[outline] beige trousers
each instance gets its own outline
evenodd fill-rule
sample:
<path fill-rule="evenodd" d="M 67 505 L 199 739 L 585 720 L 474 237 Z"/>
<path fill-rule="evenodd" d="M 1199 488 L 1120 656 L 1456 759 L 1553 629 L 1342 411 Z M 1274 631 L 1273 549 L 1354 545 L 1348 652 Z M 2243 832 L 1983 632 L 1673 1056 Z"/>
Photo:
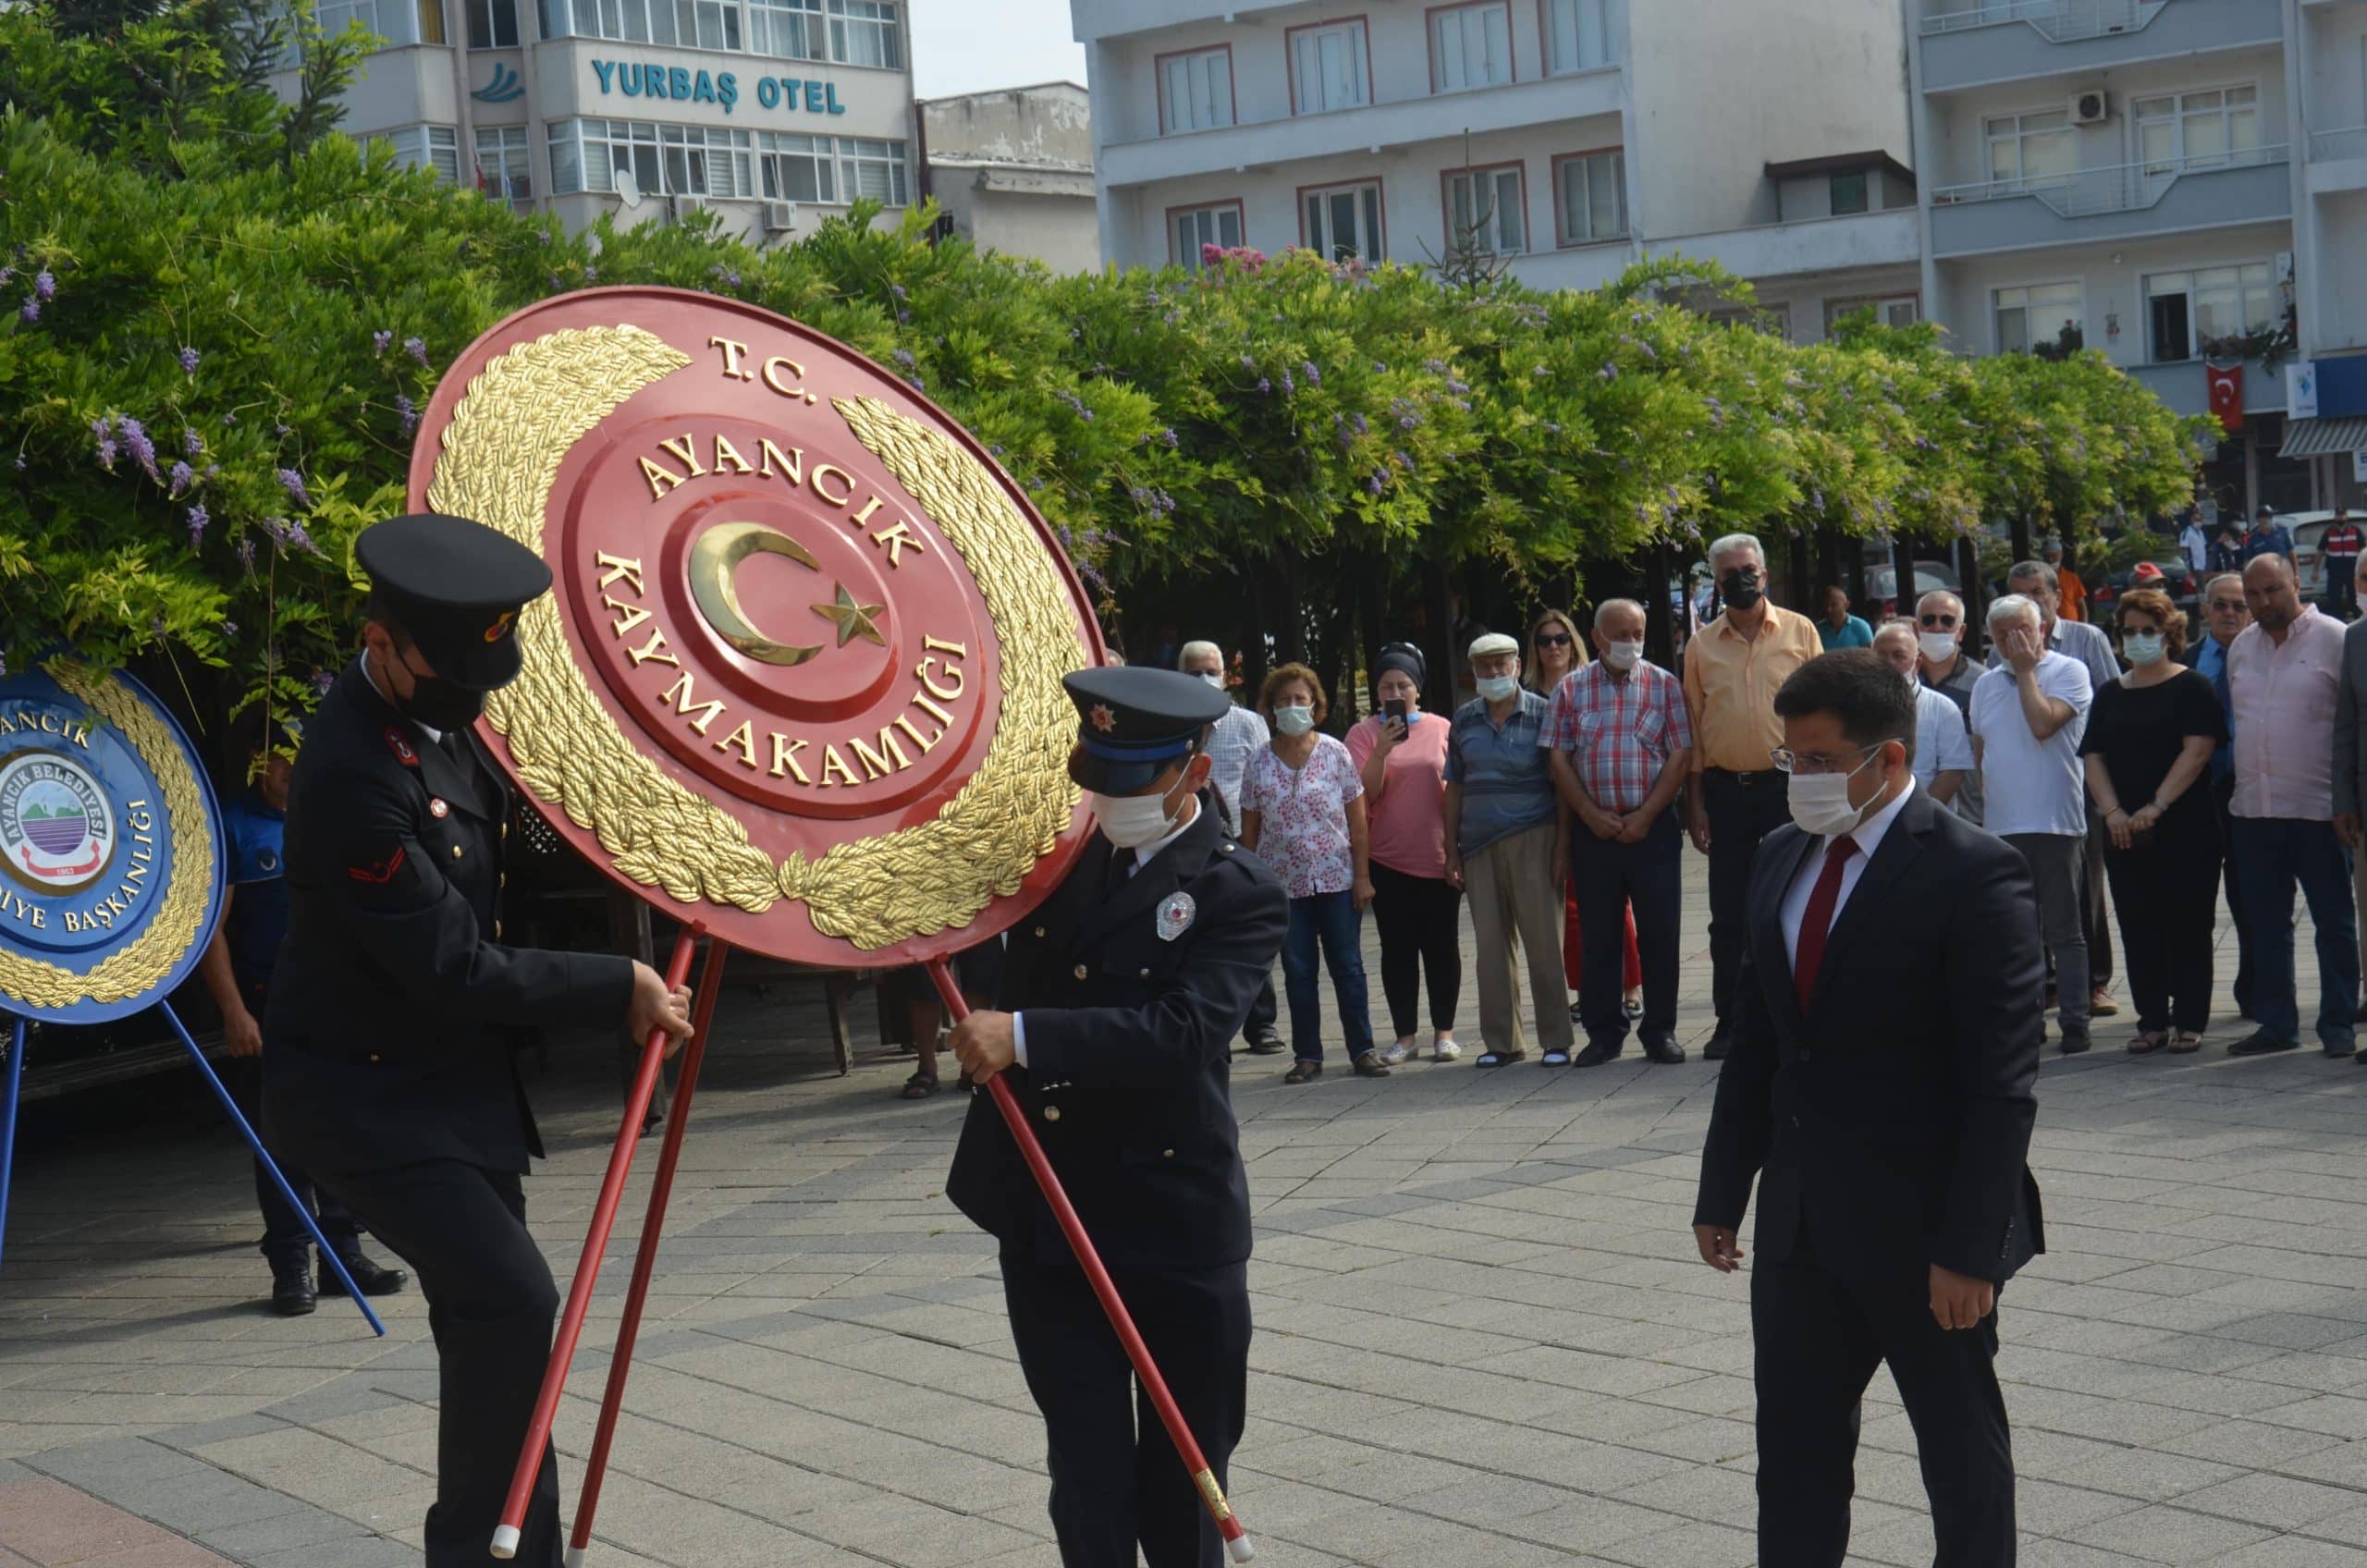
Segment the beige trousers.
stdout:
<path fill-rule="evenodd" d="M 1574 1030 L 1566 1007 L 1562 949 L 1565 905 L 1552 876 L 1553 824 L 1548 823 L 1498 840 L 1465 862 L 1466 886 L 1474 925 L 1476 978 L 1484 1051 L 1518 1053 L 1527 1049 L 1520 1020 L 1521 988 L 1513 960 L 1515 941 L 1525 951 L 1530 990 L 1537 998 L 1537 1033 L 1545 1052 L 1571 1050 Z"/>

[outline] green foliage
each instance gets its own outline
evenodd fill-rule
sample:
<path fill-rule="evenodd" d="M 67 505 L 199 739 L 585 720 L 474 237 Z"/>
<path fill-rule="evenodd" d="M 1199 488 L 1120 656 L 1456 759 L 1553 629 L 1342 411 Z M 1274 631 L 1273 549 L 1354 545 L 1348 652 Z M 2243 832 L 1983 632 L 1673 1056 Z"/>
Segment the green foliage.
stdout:
<path fill-rule="evenodd" d="M 363 43 L 279 21 L 267 0 L 39 0 L 0 12 L 0 454 L 15 479 L 0 493 L 0 655 L 15 659 L 55 641 L 112 661 L 158 653 L 218 668 L 233 705 L 300 706 L 351 645 L 354 533 L 399 508 L 415 423 L 440 368 L 502 315 L 551 293 L 607 283 L 662 284 L 729 295 L 810 324 L 903 375 L 987 444 L 1106 589 L 1273 578 L 1287 636 L 1337 640 L 1403 584 L 1465 569 L 1522 584 L 1729 531 L 1893 533 L 1938 541 L 2008 517 L 2084 539 L 2105 519 L 2147 520 L 2189 500 L 2205 422 L 2179 420 L 2094 353 L 1963 361 L 1931 330 L 1846 322 L 1834 344 L 1803 349 L 1713 324 L 1690 304 L 1707 294 L 1748 301 L 1748 286 L 1692 263 L 1653 262 L 1598 293 L 1543 294 L 1509 280 L 1231 251 L 1200 269 L 1067 276 L 927 236 L 929 210 L 887 224 L 866 205 L 792 246 L 755 250 L 703 221 L 570 235 L 326 132 Z M 301 98 L 283 105 L 262 83 L 293 43 L 303 61 Z"/>

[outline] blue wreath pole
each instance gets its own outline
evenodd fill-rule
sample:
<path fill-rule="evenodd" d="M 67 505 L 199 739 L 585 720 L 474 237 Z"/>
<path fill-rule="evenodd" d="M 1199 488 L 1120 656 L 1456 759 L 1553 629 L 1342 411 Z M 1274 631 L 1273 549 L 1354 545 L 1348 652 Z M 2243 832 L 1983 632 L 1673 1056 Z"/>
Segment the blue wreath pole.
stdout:
<path fill-rule="evenodd" d="M 321 1231 L 310 1207 L 299 1200 L 279 1169 L 193 1038 L 167 1001 L 157 1005 L 222 1106 L 290 1208 L 299 1216 L 318 1248 L 320 1256 L 333 1270 L 376 1335 L 386 1336 L 386 1328 Z"/>
<path fill-rule="evenodd" d="M 5 1243 L 14 1143 L 23 1063 L 28 1033 L 27 1021 L 19 1015 L 10 1020 L 10 1035 L 4 1088 L 0 1088 L 0 1244 Z"/>

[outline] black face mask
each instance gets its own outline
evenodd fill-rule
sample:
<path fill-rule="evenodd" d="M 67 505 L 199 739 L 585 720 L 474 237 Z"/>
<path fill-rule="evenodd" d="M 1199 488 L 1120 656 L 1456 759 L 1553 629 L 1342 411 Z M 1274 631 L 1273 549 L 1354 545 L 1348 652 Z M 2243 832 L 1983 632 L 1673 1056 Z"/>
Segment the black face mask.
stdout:
<path fill-rule="evenodd" d="M 409 698 L 396 698 L 389 690 L 388 700 L 406 718 L 437 731 L 460 730 L 475 721 L 484 712 L 485 693 L 479 690 L 461 686 L 442 678 L 421 674 L 411 667 L 407 659 L 402 661 L 414 684 Z"/>
<path fill-rule="evenodd" d="M 1727 572 L 1720 581 L 1720 592 L 1726 603 L 1735 608 L 1748 609 L 1760 602 L 1763 594 L 1758 573 L 1749 569 L 1739 569 Z"/>

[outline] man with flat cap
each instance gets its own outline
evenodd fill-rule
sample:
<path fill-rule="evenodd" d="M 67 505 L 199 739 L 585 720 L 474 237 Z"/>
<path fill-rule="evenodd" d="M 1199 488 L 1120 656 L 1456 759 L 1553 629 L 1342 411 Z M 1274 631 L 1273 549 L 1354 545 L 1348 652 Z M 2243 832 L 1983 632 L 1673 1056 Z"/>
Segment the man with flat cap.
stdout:
<path fill-rule="evenodd" d="M 501 946 L 496 911 L 509 790 L 469 732 L 487 693 L 519 674 L 518 612 L 551 586 L 550 571 L 529 549 L 472 521 L 423 513 L 378 523 L 358 537 L 355 557 L 372 582 L 361 654 L 321 701 L 290 779 L 284 851 L 291 918 L 264 1021 L 264 1115 L 267 1138 L 413 1268 L 426 1299 L 440 1366 L 437 1496 L 424 1521 L 429 1568 L 476 1568 L 484 1562 L 547 1359 L 558 1299 L 552 1276 L 525 1224 L 521 1176 L 542 1147 L 502 1035 L 508 1024 L 622 1025 L 637 1036 L 662 1026 L 675 1043 L 689 1033 L 687 995 L 636 961 Z M 561 1563 L 556 1466 L 546 1448 L 516 1558 L 541 1568 Z"/>
<path fill-rule="evenodd" d="M 1285 891 L 1271 871 L 1233 841 L 1202 792 L 1212 766 L 1206 742 L 1230 699 L 1194 677 L 1146 666 L 1083 669 L 1064 680 L 1081 720 L 1069 773 L 1088 793 L 1099 827 L 1062 885 L 1010 936 L 1000 1007 L 966 1018 L 950 1039 L 963 1066 L 979 1082 L 1004 1072 L 1220 1485 L 1244 1427 L 1250 1320 L 1245 1271 L 1252 1240 L 1248 1194 L 1228 1084 L 1230 1046 L 1277 956 L 1288 921 Z M 1151 1568 L 1211 1568 L 1223 1557 L 1220 1537 L 1000 1117 L 983 1095 L 968 1111 L 947 1194 L 999 1243 L 1009 1314 L 1023 1371 L 1048 1425 L 1051 1513 L 1064 1568 L 1133 1568 L 1138 1557 Z"/>

